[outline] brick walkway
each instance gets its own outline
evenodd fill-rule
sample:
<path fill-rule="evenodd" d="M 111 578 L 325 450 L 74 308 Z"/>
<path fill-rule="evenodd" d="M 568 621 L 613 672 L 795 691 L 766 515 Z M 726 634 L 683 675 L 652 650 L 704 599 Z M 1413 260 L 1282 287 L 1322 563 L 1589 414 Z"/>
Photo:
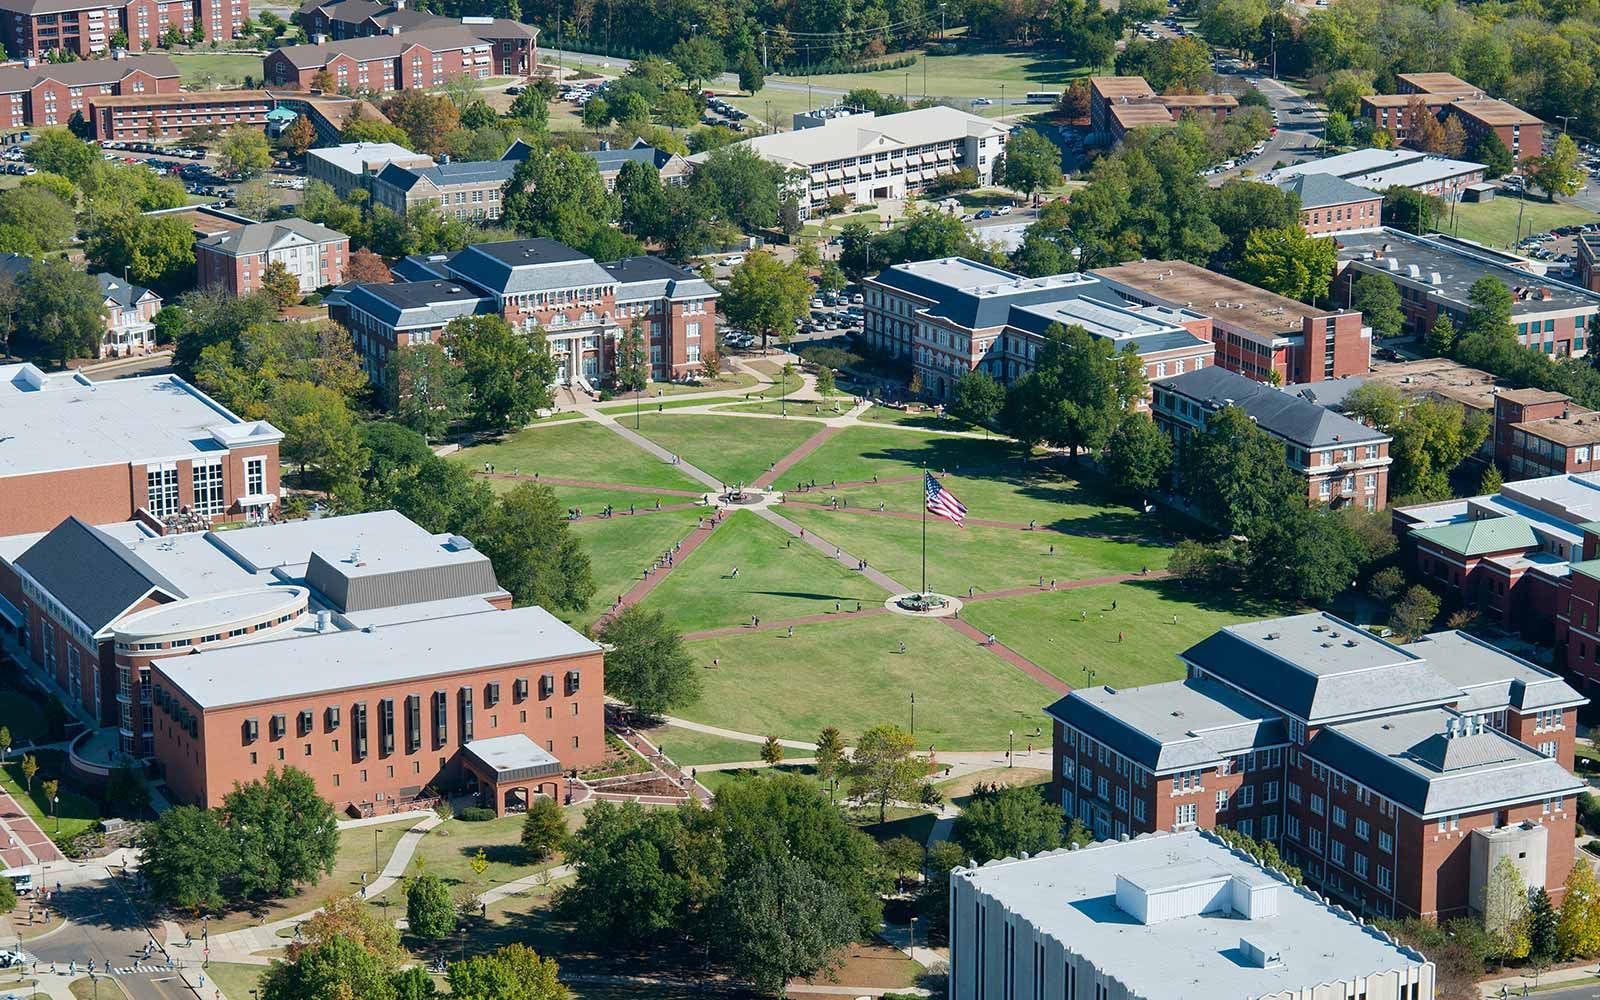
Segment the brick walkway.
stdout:
<path fill-rule="evenodd" d="M 674 554 L 673 565 L 653 570 L 623 595 L 620 604 L 613 605 L 596 623 L 596 630 L 607 620 L 622 610 L 640 602 L 657 586 L 661 583 L 676 565 L 702 544 L 722 521 L 711 516 L 702 522 L 703 526 L 694 530 L 682 540 L 680 549 Z"/>
<path fill-rule="evenodd" d="M 0 827 L 6 839 L 0 853 L 7 867 L 19 867 L 31 864 L 64 860 L 64 856 L 28 813 L 7 793 L 0 791 Z"/>
<path fill-rule="evenodd" d="M 824 613 L 773 622 L 765 622 L 755 629 L 748 625 L 743 625 L 712 629 L 686 634 L 682 638 L 687 641 L 783 630 L 789 627 L 857 619 L 891 613 L 881 604 L 863 605 L 859 611 L 854 611 L 855 601 L 843 601 L 841 611 L 834 613 Z"/>
<path fill-rule="evenodd" d="M 765 489 L 771 486 L 777 478 L 800 461 L 815 451 L 823 444 L 846 428 L 838 426 L 828 426 L 813 435 L 795 449 L 778 460 L 770 470 L 756 479 L 753 485 L 758 488 Z"/>
<path fill-rule="evenodd" d="M 625 492 L 632 492 L 684 497 L 700 498 L 704 497 L 704 491 L 692 491 L 677 489 L 640 486 L 636 485 L 541 476 L 537 473 L 529 474 L 495 472 L 486 473 L 481 470 L 475 470 L 472 474 L 485 478 L 534 482 L 550 485 L 598 489 Z"/>
<path fill-rule="evenodd" d="M 941 621 L 1022 671 L 1052 691 L 1064 695 L 1071 691 L 1071 687 L 1030 660 L 1001 643 L 987 644 L 987 634 L 966 622 L 956 618 L 942 618 Z"/>
<path fill-rule="evenodd" d="M 611 730 L 615 734 L 644 758 L 659 773 L 678 782 L 681 788 L 687 783 L 687 790 L 695 799 L 703 804 L 709 804 L 712 798 L 710 790 L 696 781 L 688 781 L 688 774 L 667 756 L 649 739 L 630 728 Z M 658 796 L 631 796 L 637 800 L 654 802 L 659 801 L 671 801 Z"/>
<path fill-rule="evenodd" d="M 1071 530 L 1043 525 L 1032 527 L 1025 523 L 967 517 L 965 525 L 1013 530 L 1042 532 L 1067 536 L 1085 537 L 1122 542 L 1136 543 L 1148 540 L 1140 536 L 1111 534 L 1084 530 Z M 921 520 L 921 512 L 878 510 L 864 506 L 832 508 L 829 504 L 810 500 L 796 501 L 786 498 L 787 503 L 847 514 L 859 514 L 905 520 Z"/>

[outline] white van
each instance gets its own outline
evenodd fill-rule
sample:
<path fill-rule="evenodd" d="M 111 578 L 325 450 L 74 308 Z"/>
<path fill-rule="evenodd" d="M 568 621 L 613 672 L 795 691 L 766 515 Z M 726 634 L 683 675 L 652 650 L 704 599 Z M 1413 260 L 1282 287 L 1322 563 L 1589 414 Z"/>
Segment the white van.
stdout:
<path fill-rule="evenodd" d="M 17 895 L 22 896 L 30 895 L 34 890 L 33 873 L 27 867 L 19 867 L 0 871 L 0 875 L 10 880 Z"/>

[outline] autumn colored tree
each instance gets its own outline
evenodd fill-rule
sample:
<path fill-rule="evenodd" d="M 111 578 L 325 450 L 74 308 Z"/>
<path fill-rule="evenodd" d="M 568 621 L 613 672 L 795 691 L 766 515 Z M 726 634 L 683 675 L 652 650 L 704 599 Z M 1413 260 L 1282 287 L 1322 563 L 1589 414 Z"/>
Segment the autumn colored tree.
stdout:
<path fill-rule="evenodd" d="M 445 95 L 432 95 L 417 89 L 408 89 L 397 92 L 383 103 L 381 109 L 393 124 L 407 134 L 413 149 L 435 155 L 445 152 L 444 137 L 459 127 L 459 113 L 454 103 Z"/>
<path fill-rule="evenodd" d="M 351 281 L 369 283 L 393 283 L 393 275 L 386 263 L 379 255 L 365 248 L 361 248 L 351 254 L 346 265 L 345 278 Z"/>
<path fill-rule="evenodd" d="M 299 156 L 304 154 L 316 140 L 316 131 L 306 115 L 301 115 L 282 133 L 282 144 L 284 151 L 292 156 Z"/>

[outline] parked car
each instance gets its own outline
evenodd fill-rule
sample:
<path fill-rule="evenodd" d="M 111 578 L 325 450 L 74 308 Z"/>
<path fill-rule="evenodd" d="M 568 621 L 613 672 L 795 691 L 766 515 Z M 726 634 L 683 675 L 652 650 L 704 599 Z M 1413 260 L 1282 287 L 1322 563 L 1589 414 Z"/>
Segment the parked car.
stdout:
<path fill-rule="evenodd" d="M 740 254 L 735 254 L 720 261 L 721 265 L 729 268 L 736 267 L 744 263 L 746 258 Z"/>

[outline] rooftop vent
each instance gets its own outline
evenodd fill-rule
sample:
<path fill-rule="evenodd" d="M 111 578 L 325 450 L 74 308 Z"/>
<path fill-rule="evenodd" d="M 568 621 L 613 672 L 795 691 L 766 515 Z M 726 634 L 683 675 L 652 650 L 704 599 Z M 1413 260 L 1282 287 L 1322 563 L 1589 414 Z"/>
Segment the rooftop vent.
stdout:
<path fill-rule="evenodd" d="M 1280 949 L 1263 939 L 1240 938 L 1239 950 L 1246 964 L 1251 967 L 1265 969 L 1282 967 L 1283 963 Z"/>
<path fill-rule="evenodd" d="M 1353 648 L 1357 646 L 1357 642 L 1353 639 L 1347 639 L 1343 645 L 1348 648 Z"/>

